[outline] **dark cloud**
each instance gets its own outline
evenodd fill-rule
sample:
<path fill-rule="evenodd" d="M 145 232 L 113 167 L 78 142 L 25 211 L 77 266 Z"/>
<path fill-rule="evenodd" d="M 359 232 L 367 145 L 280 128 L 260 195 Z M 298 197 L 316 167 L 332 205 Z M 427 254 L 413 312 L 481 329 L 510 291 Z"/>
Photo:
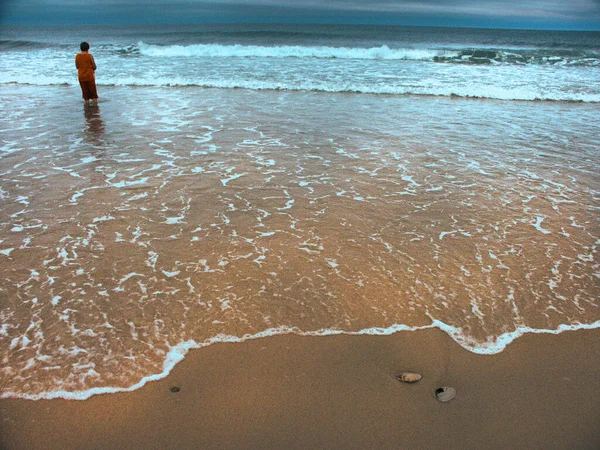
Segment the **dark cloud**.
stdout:
<path fill-rule="evenodd" d="M 497 24 L 554 24 L 558 27 L 573 27 L 579 24 L 587 29 L 600 26 L 600 0 L 394 0 L 196 0 L 141 0 L 137 1 L 97 0 L 2 0 L 0 8 L 0 23 L 170 23 L 251 21 L 332 22 L 399 23 L 430 24 L 446 21 L 449 25 L 465 23 L 480 24 L 487 26 Z"/>

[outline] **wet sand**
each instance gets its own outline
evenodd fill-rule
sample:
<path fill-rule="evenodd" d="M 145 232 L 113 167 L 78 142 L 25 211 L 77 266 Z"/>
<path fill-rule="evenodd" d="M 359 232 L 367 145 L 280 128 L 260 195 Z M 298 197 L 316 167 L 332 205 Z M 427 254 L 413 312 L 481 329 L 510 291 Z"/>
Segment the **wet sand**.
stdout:
<path fill-rule="evenodd" d="M 504 352 L 491 356 L 477 355 L 464 350 L 440 330 L 431 329 L 384 336 L 329 336 L 323 337 L 279 336 L 236 343 L 221 343 L 190 352 L 165 379 L 150 383 L 135 392 L 101 395 L 82 401 L 52 400 L 32 401 L 8 399 L 0 400 L 1 449 L 161 448 L 567 448 L 599 448 L 600 442 L 600 379 L 597 372 L 600 359 L 600 330 L 565 332 L 559 335 L 527 335 L 514 341 Z M 459 394 L 448 404 L 436 402 L 434 389 L 443 385 L 453 386 Z M 394 377 L 403 370 L 419 371 L 424 378 L 414 386 L 401 383 Z M 174 385 L 181 389 L 176 394 L 169 391 Z"/>

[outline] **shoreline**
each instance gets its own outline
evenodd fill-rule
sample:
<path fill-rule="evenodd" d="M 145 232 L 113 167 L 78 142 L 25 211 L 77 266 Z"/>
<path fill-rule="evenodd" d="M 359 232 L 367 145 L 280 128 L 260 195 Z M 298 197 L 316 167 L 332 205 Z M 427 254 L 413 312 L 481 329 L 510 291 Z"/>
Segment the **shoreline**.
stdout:
<path fill-rule="evenodd" d="M 290 335 L 301 337 L 351 336 L 389 336 L 399 332 L 411 332 L 435 329 L 442 331 L 453 341 L 463 349 L 471 353 L 479 355 L 495 355 L 504 351 L 516 340 L 528 334 L 556 335 L 569 331 L 595 330 L 600 328 L 600 321 L 589 324 L 561 324 L 556 330 L 542 329 L 533 329 L 529 327 L 519 327 L 515 331 L 505 333 L 497 337 L 493 343 L 481 343 L 477 346 L 456 328 L 434 319 L 430 325 L 416 326 L 412 327 L 402 324 L 395 324 L 389 327 L 372 327 L 353 332 L 341 330 L 323 329 L 314 331 L 304 332 L 295 328 L 283 327 L 267 329 L 252 335 L 245 335 L 240 337 L 231 335 L 217 335 L 204 342 L 188 341 L 172 346 L 165 358 L 162 372 L 144 376 L 136 383 L 128 387 L 96 387 L 83 391 L 54 391 L 31 395 L 0 395 L 0 399 L 18 399 L 32 401 L 61 399 L 68 400 L 83 401 L 97 395 L 101 395 L 133 392 L 144 387 L 148 383 L 166 378 L 179 363 L 184 360 L 190 351 L 199 350 L 212 345 L 227 343 L 242 343 L 246 341 Z"/>
<path fill-rule="evenodd" d="M 600 330 L 581 330 L 553 335 L 526 335 L 496 355 L 477 355 L 458 346 L 440 329 L 426 329 L 383 336 L 359 335 L 309 336 L 285 335 L 210 346 L 189 353 L 167 376 L 132 392 L 93 396 L 85 401 L 0 399 L 1 449 L 38 448 L 358 448 L 477 448 L 485 441 L 485 448 L 589 448 L 600 443 L 596 415 L 600 407 L 600 380 L 596 375 L 600 352 Z M 434 390 L 442 385 L 455 387 L 458 396 L 447 405 L 435 401 Z M 416 371 L 424 376 L 420 382 L 410 386 L 394 379 L 401 371 Z"/>

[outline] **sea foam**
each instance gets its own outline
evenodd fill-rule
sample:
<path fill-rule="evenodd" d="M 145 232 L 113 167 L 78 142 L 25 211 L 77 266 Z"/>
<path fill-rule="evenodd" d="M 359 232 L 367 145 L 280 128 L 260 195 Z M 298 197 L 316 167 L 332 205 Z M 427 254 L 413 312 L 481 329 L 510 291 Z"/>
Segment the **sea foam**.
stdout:
<path fill-rule="evenodd" d="M 600 94 L 579 92 L 566 92 L 560 89 L 550 89 L 544 90 L 526 86 L 517 88 L 498 86 L 471 85 L 467 86 L 406 86 L 389 84 L 347 83 L 330 82 L 318 80 L 256 80 L 240 78 L 222 78 L 218 79 L 197 77 L 191 78 L 176 76 L 171 78 L 158 76 L 151 78 L 117 77 L 112 78 L 106 77 L 98 81 L 98 86 L 165 87 L 186 87 L 261 90 L 299 91 L 334 93 L 359 93 L 375 95 L 454 97 L 515 101 L 560 101 L 569 102 L 600 103 Z M 14 83 L 18 84 L 47 86 L 52 85 L 75 86 L 72 78 L 46 77 L 39 78 L 16 76 L 8 76 L 0 74 L 0 84 Z"/>

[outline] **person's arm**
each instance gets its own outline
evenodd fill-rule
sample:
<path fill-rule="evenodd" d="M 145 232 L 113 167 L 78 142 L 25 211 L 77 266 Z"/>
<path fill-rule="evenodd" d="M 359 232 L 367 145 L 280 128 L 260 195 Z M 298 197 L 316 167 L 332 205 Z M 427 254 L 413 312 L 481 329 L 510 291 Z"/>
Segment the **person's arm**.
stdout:
<path fill-rule="evenodd" d="M 89 55 L 91 56 L 92 65 L 94 72 L 97 68 L 97 67 L 94 60 L 93 56 Z"/>
<path fill-rule="evenodd" d="M 79 68 L 77 55 L 76 54 L 75 61 L 75 65 L 77 69 Z"/>

